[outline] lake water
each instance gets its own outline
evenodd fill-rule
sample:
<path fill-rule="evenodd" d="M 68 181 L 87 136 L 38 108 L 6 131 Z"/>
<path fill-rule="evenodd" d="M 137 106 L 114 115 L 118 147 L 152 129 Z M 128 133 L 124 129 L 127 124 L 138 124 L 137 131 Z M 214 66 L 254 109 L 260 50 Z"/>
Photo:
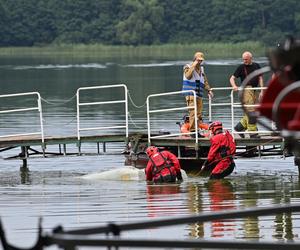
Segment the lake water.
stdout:
<path fill-rule="evenodd" d="M 168 185 L 147 185 L 142 179 L 124 180 L 89 180 L 80 178 L 84 175 L 98 173 L 114 169 L 124 168 L 124 156 L 119 153 L 124 149 L 122 144 L 110 144 L 106 146 L 109 154 L 96 156 L 69 156 L 53 158 L 29 158 L 29 171 L 20 171 L 21 160 L 5 160 L 4 158 L 20 154 L 19 149 L 2 152 L 0 160 L 0 216 L 9 242 L 20 247 L 28 247 L 34 244 L 37 233 L 38 219 L 43 218 L 42 224 L 45 232 L 50 232 L 54 227 L 61 225 L 66 229 L 70 229 L 99 226 L 110 222 L 123 223 L 218 211 L 229 209 L 241 210 L 247 207 L 266 207 L 278 204 L 294 204 L 300 201 L 300 185 L 297 169 L 294 165 L 293 158 L 271 157 L 264 159 L 256 158 L 235 160 L 237 167 L 232 175 L 223 181 L 210 181 L 206 178 L 192 177 L 180 184 Z M 104 61 L 100 59 L 52 58 L 14 58 L 0 58 L 1 94 L 38 91 L 43 99 L 45 134 L 49 136 L 60 135 L 76 135 L 76 105 L 74 96 L 78 87 L 118 84 L 126 84 L 133 103 L 129 102 L 130 120 L 130 131 L 146 131 L 146 108 L 144 104 L 149 94 L 181 90 L 182 68 L 186 61 L 155 61 L 147 59 L 132 59 L 118 61 L 113 58 Z M 229 220 L 125 232 L 121 236 L 131 238 L 190 239 L 258 240 L 283 241 L 300 241 L 300 213 L 271 216 L 254 217 L 243 219 Z M 0 135 L 29 132 L 34 132 L 38 127 L 38 117 L 29 111 L 12 115 L 0 114 Z M 110 125 L 122 122 L 123 116 L 118 105 L 110 105 L 104 108 L 94 107 L 82 111 L 85 126 Z M 229 86 L 228 78 L 240 61 L 236 59 L 226 60 L 207 61 L 205 69 L 212 87 Z M 184 113 L 172 112 L 173 113 L 155 116 L 154 129 L 178 130 L 176 123 Z M 122 92 L 109 90 L 101 92 L 93 91 L 88 93 L 85 100 L 102 100 L 120 98 Z M 25 98 L 17 98 L 12 100 L 0 99 L 0 109 L 22 107 L 32 104 Z M 184 104 L 183 97 L 179 96 L 175 98 L 165 98 L 154 103 L 158 107 L 169 107 Z M 226 126 L 230 123 L 228 116 L 230 110 L 225 108 L 214 109 L 214 117 L 223 121 Z M 95 144 L 83 146 L 83 151 L 96 152 Z M 216 93 L 216 99 L 222 100 L 229 93 L 222 92 Z M 265 58 L 258 58 L 259 63 L 266 64 Z M 67 149 L 76 152 L 76 146 Z M 207 108 L 203 116 L 207 120 Z M 49 146 L 48 150 L 58 150 Z M 116 134 L 121 131 L 111 131 Z"/>

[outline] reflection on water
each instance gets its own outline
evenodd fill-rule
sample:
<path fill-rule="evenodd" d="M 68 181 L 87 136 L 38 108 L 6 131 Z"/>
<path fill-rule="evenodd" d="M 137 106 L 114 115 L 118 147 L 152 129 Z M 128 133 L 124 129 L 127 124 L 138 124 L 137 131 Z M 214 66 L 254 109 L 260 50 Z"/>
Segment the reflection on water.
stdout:
<path fill-rule="evenodd" d="M 6 161 L 0 158 L 0 216 L 6 230 L 9 241 L 22 247 L 31 246 L 36 238 L 38 218 L 43 216 L 43 228 L 48 232 L 59 224 L 68 229 L 103 225 L 110 222 L 125 223 L 164 217 L 169 218 L 175 216 L 199 214 L 203 212 L 216 212 L 235 209 L 239 210 L 254 206 L 265 207 L 280 204 L 294 204 L 300 202 L 300 190 L 297 170 L 294 166 L 293 159 L 263 159 L 254 158 L 237 160 L 235 172 L 224 181 L 210 181 L 206 178 L 191 177 L 183 183 L 174 185 L 148 185 L 142 180 L 89 180 L 78 177 L 124 167 L 124 155 L 102 155 L 98 156 L 47 158 L 30 158 L 28 169 L 20 167 L 21 162 L 17 160 Z M 76 110 L 75 99 L 71 99 L 79 87 L 125 83 L 128 87 L 131 96 L 137 106 L 142 105 L 149 94 L 181 90 L 182 67 L 186 62 L 178 61 L 174 62 L 164 61 L 131 60 L 119 62 L 115 60 L 108 61 L 68 60 L 15 58 L 0 61 L 1 94 L 37 91 L 49 102 L 43 102 L 43 106 L 46 135 L 76 135 Z M 122 234 L 124 238 L 154 238 L 175 239 L 199 238 L 210 239 L 215 238 L 229 240 L 262 240 L 299 241 L 300 229 L 300 214 L 277 215 L 217 221 L 135 231 Z M 239 60 L 226 61 L 222 60 L 212 61 L 207 60 L 206 72 L 212 86 L 219 87 L 228 85 L 228 78 L 235 68 Z M 123 119 L 119 114 L 119 108 L 112 105 L 104 109 L 85 110 L 82 114 L 88 127 L 99 126 L 104 121 L 110 125 Z M 0 116 L 0 133 L 18 133 L 20 129 L 30 130 L 35 122 L 31 113 L 19 114 L 12 116 Z M 166 118 L 165 114 L 156 117 L 155 129 L 179 130 L 176 124 L 184 115 L 175 111 Z M 130 130 L 135 131 L 146 128 L 145 106 L 138 108 L 130 103 L 129 108 L 135 127 L 131 121 Z M 176 99 L 166 99 L 154 104 L 164 106 L 185 105 L 184 98 L 180 96 Z M 231 122 L 226 116 L 231 110 L 221 108 L 213 111 L 214 115 L 220 119 L 226 126 Z M 0 107 L 20 107 L 24 106 L 23 100 L 10 103 L 6 101 L 0 102 Z M 20 154 L 19 148 L 11 152 L 2 152 L 1 157 Z M 102 93 L 89 93 L 88 98 L 98 98 Z M 229 94 L 221 92 L 215 95 L 221 100 Z M 107 149 L 121 152 L 121 146 L 117 145 Z M 83 150 L 97 152 L 89 144 Z M 76 147 L 68 147 L 68 152 L 78 152 Z M 104 95 L 117 98 L 115 91 Z M 207 119 L 207 109 L 203 113 Z"/>
<path fill-rule="evenodd" d="M 235 196 L 233 192 L 233 186 L 229 180 L 212 180 L 207 183 L 208 187 L 207 188 L 210 200 L 210 211 L 214 212 L 218 212 L 222 210 L 232 209 L 236 209 L 235 202 Z M 211 228 L 211 237 L 216 238 L 220 238 L 233 236 L 232 231 L 233 233 L 236 226 L 234 220 L 218 220 L 211 223 L 212 230 Z"/>
<path fill-rule="evenodd" d="M 114 168 L 123 168 L 123 156 L 107 156 L 103 155 L 96 157 L 69 157 L 54 159 L 31 159 L 29 169 L 23 169 L 19 172 L 19 167 L 11 167 L 18 161 L 4 161 L 4 166 L 0 173 L 0 214 L 10 241 L 19 244 L 26 242 L 28 246 L 32 245 L 36 235 L 38 217 L 43 216 L 43 226 L 47 232 L 58 225 L 63 225 L 65 229 L 80 228 L 103 225 L 110 222 L 125 223 L 163 217 L 167 218 L 186 215 L 199 214 L 203 212 L 218 212 L 226 210 L 235 210 L 256 206 L 265 207 L 280 204 L 289 204 L 300 203 L 300 190 L 298 176 L 290 168 L 292 160 L 279 160 L 283 163 L 282 170 L 273 175 L 265 175 L 263 171 L 256 171 L 255 175 L 247 172 L 243 168 L 249 169 L 254 167 L 249 160 L 237 160 L 237 168 L 232 176 L 224 180 L 209 180 L 205 178 L 190 177 L 187 181 L 180 184 L 162 185 L 147 185 L 143 180 L 127 181 L 89 180 L 78 178 L 88 173 L 102 172 Z M 124 233 L 123 237 L 134 238 L 138 237 L 149 238 L 175 238 L 179 239 L 190 238 L 217 239 L 266 240 L 291 240 L 298 241 L 300 230 L 300 214 L 285 214 L 239 219 L 221 220 L 162 228 L 158 228 Z M 67 164 L 73 160 L 72 166 Z"/>
<path fill-rule="evenodd" d="M 147 185 L 147 202 L 148 216 L 152 218 L 157 218 L 167 216 L 179 216 L 185 213 L 184 209 L 187 209 L 181 205 L 182 195 L 181 188 L 179 184 L 162 184 L 160 185 Z M 175 204 L 177 200 L 177 206 Z"/>
<path fill-rule="evenodd" d="M 31 184 L 31 180 L 29 168 L 27 167 L 20 167 L 20 180 L 21 184 L 29 184 L 27 185 Z"/>
<path fill-rule="evenodd" d="M 234 178 L 223 180 L 210 180 L 204 184 L 194 184 L 190 187 L 189 191 L 192 203 L 190 204 L 192 211 L 196 214 L 200 214 L 204 211 L 217 212 L 229 209 L 231 210 L 255 207 L 255 206 L 264 207 L 282 204 L 291 204 L 299 202 L 299 182 L 298 177 L 266 177 L 259 175 L 253 176 Z M 241 219 L 220 220 L 204 223 L 197 223 L 191 226 L 190 233 L 191 237 L 200 238 L 214 238 L 258 240 L 259 239 L 274 239 L 287 241 L 288 240 L 299 240 L 299 214 L 292 215 L 288 213 L 287 214 L 266 216 L 259 217 L 255 216 Z"/>

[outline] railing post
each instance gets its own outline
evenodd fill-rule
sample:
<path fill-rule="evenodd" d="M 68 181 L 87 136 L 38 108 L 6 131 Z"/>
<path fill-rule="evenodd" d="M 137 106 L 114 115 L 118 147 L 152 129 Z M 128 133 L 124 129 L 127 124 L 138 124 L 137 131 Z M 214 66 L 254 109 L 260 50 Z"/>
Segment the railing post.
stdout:
<path fill-rule="evenodd" d="M 129 133 L 128 122 L 128 115 L 129 117 L 128 112 L 128 90 L 126 85 L 124 84 L 125 91 L 124 91 L 125 107 L 125 116 L 126 132 L 126 140 L 128 140 Z"/>
<path fill-rule="evenodd" d="M 150 96 L 148 96 L 146 101 L 147 111 L 147 122 L 148 138 L 148 146 L 152 145 L 151 144 L 151 135 L 150 120 L 150 102 L 149 100 Z"/>
<path fill-rule="evenodd" d="M 234 130 L 234 94 L 233 96 L 234 91 L 232 88 L 230 96 L 231 98 L 231 131 L 233 134 Z"/>
<path fill-rule="evenodd" d="M 196 140 L 195 147 L 196 152 L 198 149 L 198 122 L 197 107 L 197 98 L 196 93 L 197 92 L 193 91 L 194 103 L 194 109 L 195 125 L 195 142 Z"/>
<path fill-rule="evenodd" d="M 41 97 L 39 93 L 37 93 L 38 98 L 37 100 L 39 113 L 40 119 L 41 134 L 42 142 L 42 147 L 43 155 L 45 158 L 45 151 L 46 147 L 44 137 L 44 132 L 43 119 L 42 110 Z"/>
<path fill-rule="evenodd" d="M 211 95 L 207 95 L 209 96 L 209 122 L 213 121 L 212 120 L 212 100 Z"/>
<path fill-rule="evenodd" d="M 79 105 L 80 101 L 79 97 L 80 99 L 79 93 L 80 89 L 81 88 L 77 89 L 76 96 L 76 107 L 77 111 L 76 115 L 77 119 L 77 137 L 78 143 L 77 141 L 78 152 L 79 156 L 81 153 L 80 136 L 80 112 Z"/>

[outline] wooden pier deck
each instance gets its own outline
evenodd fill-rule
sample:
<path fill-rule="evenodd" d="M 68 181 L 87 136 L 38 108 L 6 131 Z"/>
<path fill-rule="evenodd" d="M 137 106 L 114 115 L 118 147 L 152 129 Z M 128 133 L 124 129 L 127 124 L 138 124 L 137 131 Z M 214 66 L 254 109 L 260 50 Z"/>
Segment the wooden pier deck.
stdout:
<path fill-rule="evenodd" d="M 24 147 L 39 146 L 47 148 L 48 145 L 60 145 L 75 144 L 78 146 L 84 143 L 99 143 L 120 142 L 124 142 L 124 148 L 128 142 L 134 142 L 139 144 L 143 143 L 147 143 L 148 138 L 147 134 L 143 133 L 131 133 L 127 138 L 125 134 L 96 135 L 86 136 L 81 136 L 80 140 L 75 136 L 55 136 L 45 137 L 43 144 L 40 136 L 18 136 L 4 137 L 0 138 L 0 152 L 9 147 Z M 279 136 L 269 136 L 265 135 L 258 138 L 234 138 L 238 149 L 239 147 L 260 146 L 280 146 L 283 150 L 284 146 L 284 139 Z M 159 138 L 153 138 L 150 144 L 162 147 L 178 146 L 181 147 L 195 147 L 195 139 L 187 137 L 181 136 L 173 136 L 175 137 Z M 210 147 L 210 140 L 207 138 L 198 138 L 198 147 Z"/>
<path fill-rule="evenodd" d="M 73 144 L 93 142 L 105 143 L 106 142 L 126 142 L 126 138 L 125 134 L 117 134 L 113 135 L 99 135 L 85 136 L 81 136 L 80 140 L 78 140 L 77 136 L 53 136 L 45 137 L 44 142 L 43 144 L 41 138 L 42 137 L 35 135 L 37 136 L 18 136 L 4 137 L 0 138 L 0 148 L 10 147 L 33 146 L 41 146 L 54 145 Z"/>
<path fill-rule="evenodd" d="M 81 155 L 81 146 L 85 143 L 96 143 L 98 150 L 93 154 L 100 154 L 100 145 L 101 143 L 103 148 L 102 152 L 106 154 L 106 143 L 116 143 L 114 142 L 124 143 L 124 151 L 131 155 L 136 155 L 144 153 L 145 149 L 148 145 L 148 135 L 144 133 L 131 133 L 127 138 L 125 134 L 98 135 L 86 136 L 81 136 L 79 141 L 77 136 L 55 136 L 45 137 L 43 143 L 40 136 L 22 136 L 0 137 L 0 153 L 11 149 L 21 147 L 21 153 L 12 158 L 19 158 L 24 161 L 32 154 L 28 153 L 28 149 L 34 152 L 32 155 L 38 155 L 38 154 L 49 157 L 49 154 L 47 151 L 47 147 L 51 145 L 57 145 L 59 149 L 57 153 L 49 153 L 58 156 L 61 155 L 68 155 L 66 147 L 69 144 L 73 144 L 78 148 L 77 155 Z M 179 136 L 173 136 L 175 137 L 157 138 L 151 139 L 151 145 L 162 147 L 169 149 L 177 155 L 181 159 L 191 159 L 195 160 L 205 158 L 208 150 L 210 146 L 210 142 L 208 138 L 198 138 L 198 144 L 195 144 L 195 139 L 189 137 Z M 283 138 L 278 136 L 268 136 L 266 135 L 259 138 L 235 138 L 237 149 L 237 155 L 243 155 L 250 148 L 255 148 L 258 156 L 262 156 L 272 154 L 279 154 L 283 155 L 285 147 Z M 31 147 L 41 146 L 42 151 L 31 149 Z M 190 152 L 186 154 L 187 150 Z"/>
<path fill-rule="evenodd" d="M 24 134 L 24 130 L 22 135 L 0 136 L 0 154 L 4 154 L 3 159 L 14 159 L 18 158 L 23 160 L 23 166 L 27 164 L 27 158 L 40 155 L 44 157 L 74 155 L 100 154 L 108 153 L 106 147 L 107 143 L 118 143 L 118 149 L 128 157 L 134 160 L 142 156 L 147 160 L 145 153 L 145 149 L 149 144 L 165 148 L 176 154 L 181 161 L 185 160 L 198 162 L 206 158 L 210 145 L 210 140 L 207 138 L 198 138 L 198 140 L 179 133 L 172 134 L 168 133 L 161 134 L 152 129 L 151 120 L 156 113 L 177 111 L 181 110 L 185 112 L 194 107 L 181 106 L 164 109 L 159 109 L 152 107 L 150 99 L 157 98 L 166 98 L 166 96 L 174 96 L 178 95 L 182 98 L 182 91 L 154 94 L 147 97 L 147 133 L 129 133 L 128 91 L 126 85 L 122 84 L 112 85 L 85 87 L 78 88 L 76 93 L 77 99 L 76 105 L 77 133 L 72 136 L 45 136 L 44 129 L 44 122 L 42 110 L 41 95 L 37 92 L 21 93 L 5 95 L 1 95 L 2 98 L 21 98 L 28 97 L 33 101 L 37 101 L 37 106 L 19 109 L 5 110 L 0 111 L 1 114 L 28 111 L 33 112 L 37 112 L 39 119 L 38 131 L 34 131 L 30 134 Z M 287 152 L 284 138 L 277 136 L 272 136 L 270 131 L 258 130 L 260 138 L 248 138 L 249 134 L 246 131 L 247 138 L 241 138 L 236 134 L 237 156 L 249 157 L 270 155 L 275 154 L 285 156 Z M 112 124 L 108 127 L 102 125 L 95 127 L 85 127 L 83 122 L 85 117 L 80 116 L 82 107 L 94 105 L 106 105 L 108 104 L 119 104 L 124 112 L 124 120 L 116 124 Z M 124 96 L 117 100 L 97 101 L 94 100 L 86 101 L 79 97 L 87 95 L 88 91 L 105 89 L 118 88 L 124 92 Z M 225 101 L 221 105 L 231 106 L 231 127 L 225 128 L 233 131 L 235 113 L 233 109 L 238 107 L 231 97 L 229 102 Z M 118 134 L 104 134 L 104 132 L 100 135 L 84 135 L 87 133 L 100 133 L 101 130 L 106 132 L 111 131 L 118 131 Z M 212 102 L 209 102 L 209 121 L 213 120 L 211 110 L 214 106 Z M 83 144 L 96 144 L 97 150 L 92 147 L 88 146 L 88 153 Z M 8 157 L 7 151 L 11 150 L 15 156 Z M 22 153 L 16 154 L 16 148 L 20 148 Z M 58 152 L 52 152 L 56 150 L 55 146 L 58 146 Z M 233 90 L 229 87 L 229 91 L 233 94 Z M 102 149 L 100 153 L 100 144 L 102 144 Z M 215 103 L 217 107 L 221 103 Z M 223 91 L 223 87 L 218 90 Z M 149 138 L 147 134 L 152 134 Z M 13 128 L 13 121 L 11 125 Z"/>
<path fill-rule="evenodd" d="M 76 156 L 92 155 L 115 154 L 125 154 L 124 159 L 125 165 L 131 165 L 140 168 L 144 168 L 148 160 L 145 151 L 148 145 L 148 134 L 144 133 L 131 133 L 127 138 L 125 134 L 98 135 L 86 136 L 81 136 L 79 141 L 77 136 L 53 136 L 45 137 L 43 144 L 40 136 L 22 136 L 0 137 L 0 154 L 13 149 L 20 148 L 19 155 L 14 151 L 15 156 L 1 157 L 4 159 L 19 159 L 23 162 L 22 167 L 27 168 L 27 160 L 34 157 L 44 157 L 44 158 L 65 156 L 69 155 Z M 197 172 L 207 156 L 211 141 L 207 138 L 198 138 L 198 144 L 195 144 L 195 139 L 182 136 L 173 136 L 175 137 L 157 138 L 151 138 L 151 145 L 164 148 L 170 150 L 179 158 L 182 168 L 192 174 L 196 171 Z M 236 157 L 259 157 L 263 158 L 269 156 L 279 155 L 283 157 L 292 155 L 286 151 L 285 141 L 282 137 L 266 135 L 259 138 L 235 138 L 237 149 Z M 119 143 L 120 151 L 109 152 L 106 147 L 108 143 Z M 96 151 L 94 147 L 88 147 L 90 152 L 81 152 L 81 146 L 86 143 L 96 145 Z M 58 147 L 57 152 L 53 152 L 53 145 Z M 67 145 L 73 144 L 72 147 Z"/>

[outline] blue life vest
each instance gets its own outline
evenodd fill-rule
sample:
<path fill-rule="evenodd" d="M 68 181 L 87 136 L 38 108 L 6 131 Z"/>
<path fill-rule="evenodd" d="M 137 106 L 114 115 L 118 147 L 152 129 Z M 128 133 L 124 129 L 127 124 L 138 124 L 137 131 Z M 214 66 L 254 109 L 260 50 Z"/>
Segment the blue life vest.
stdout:
<path fill-rule="evenodd" d="M 189 90 L 193 90 L 195 91 L 197 96 L 199 97 L 203 97 L 204 83 L 204 77 L 203 68 L 201 65 L 201 70 L 199 75 L 194 69 L 191 80 L 186 78 L 184 72 L 183 75 L 183 84 L 182 91 Z M 182 93 L 186 96 L 188 96 L 193 95 L 192 91 L 187 93 Z M 190 67 L 192 66 L 188 64 L 184 67 Z"/>

